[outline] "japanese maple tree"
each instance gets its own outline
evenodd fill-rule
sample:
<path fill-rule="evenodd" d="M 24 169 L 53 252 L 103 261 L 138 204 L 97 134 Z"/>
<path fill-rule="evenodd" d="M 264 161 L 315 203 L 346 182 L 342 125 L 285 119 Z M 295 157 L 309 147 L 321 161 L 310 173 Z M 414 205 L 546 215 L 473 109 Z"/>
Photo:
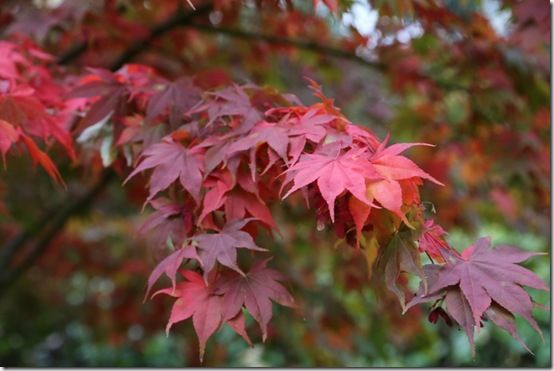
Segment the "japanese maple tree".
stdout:
<path fill-rule="evenodd" d="M 483 326 L 497 325 L 527 347 L 516 331 L 515 316 L 521 316 L 541 335 L 531 311 L 537 305 L 524 288 L 548 290 L 543 280 L 520 264 L 536 254 L 510 246 L 491 246 L 491 239 L 483 236 L 470 246 L 449 246 L 441 220 L 441 209 L 433 216 L 426 205 L 434 198 L 422 199 L 421 190 L 448 199 L 455 184 L 435 169 L 443 157 L 442 138 L 437 134 L 437 143 L 395 141 L 388 133 L 382 138 L 366 125 L 347 117 L 319 83 L 307 77 L 302 83 L 313 93 L 314 104 L 266 85 L 234 79 L 218 70 L 177 67 L 186 64 L 178 54 L 200 31 L 223 32 L 247 39 L 257 37 L 229 29 L 245 13 L 258 14 L 272 32 L 260 38 L 287 55 L 293 47 L 324 50 L 372 64 L 376 56 L 385 75 L 390 75 L 394 89 L 423 91 L 431 103 L 444 100 L 438 90 L 445 83 L 424 75 L 420 67 L 429 54 L 404 58 L 410 47 L 382 44 L 367 61 L 346 49 L 367 46 L 369 41 L 354 31 L 343 40 L 343 49 L 326 48 L 323 44 L 338 39 L 316 10 L 338 19 L 352 6 L 349 1 L 179 1 L 168 1 L 162 8 L 153 2 L 147 7 L 132 1 L 122 3 L 139 7 L 149 21 L 143 24 L 123 16 L 117 1 L 105 1 L 100 11 L 88 3 L 61 2 L 57 7 L 34 7 L 33 2 L 1 4 L 0 25 L 6 27 L 0 45 L 0 146 L 6 174 L 10 172 L 12 158 L 26 154 L 61 186 L 67 182 L 62 168 L 71 167 L 69 180 L 79 172 L 93 172 L 100 182 L 74 204 L 69 203 L 52 222 L 46 222 L 37 244 L 47 247 L 72 213 L 115 178 L 126 192 L 130 187 L 146 188 L 140 199 L 143 209 L 152 210 L 139 232 L 152 239 L 160 261 L 145 278 L 146 300 L 161 300 L 171 305 L 166 295 L 174 299 L 166 331 L 179 331 L 178 323 L 191 320 L 198 339 L 201 361 L 209 338 L 226 324 L 252 345 L 244 320 L 248 315 L 258 324 L 263 342 L 269 338 L 274 303 L 301 311 L 289 284 L 289 277 L 272 266 L 273 248 L 259 242 L 281 236 L 283 221 L 275 217 L 275 210 L 284 205 L 301 203 L 313 214 L 318 230 L 331 229 L 346 248 L 364 251 L 373 286 L 390 290 L 398 298 L 398 311 L 407 311 L 415 305 L 432 302 L 429 320 L 436 323 L 440 318 L 465 330 L 474 352 L 474 332 Z M 434 36 L 464 28 L 462 17 L 441 2 L 393 2 L 375 5 L 383 15 L 397 11 L 399 17 L 420 16 L 421 26 Z M 490 43 L 501 40 L 503 46 L 518 48 L 519 38 L 496 39 L 483 17 L 476 16 L 473 32 Z M 546 22 L 535 8 L 517 2 L 515 12 L 530 19 L 517 25 Z M 13 249 L 33 239 L 26 234 L 0 250 L 0 260 L 12 261 Z M 32 26 L 31 8 L 42 13 L 47 31 Z M 481 43 L 456 43 L 457 57 L 469 46 L 494 54 Z M 504 84 L 503 77 L 490 70 L 478 72 L 494 84 Z M 317 45 L 299 40 L 308 21 L 314 24 L 305 37 L 321 38 Z M 160 56 L 173 51 L 161 41 L 166 32 L 177 55 L 171 62 Z M 447 143 L 448 154 L 468 153 L 470 148 Z M 406 273 L 420 281 L 418 293 L 410 293 Z M 506 209 L 506 194 L 497 186 L 495 200 Z M 412 147 L 425 154 L 421 163 L 411 156 Z M 528 150 L 539 158 L 540 140 Z M 171 33 L 173 28 L 191 26 L 185 34 Z M 53 42 L 66 52 L 54 57 Z M 102 29 L 109 21 L 116 24 L 114 31 Z M 419 115 L 433 108 L 419 106 Z M 539 58 L 530 62 L 544 68 Z M 539 43 L 531 51 L 539 56 Z M 448 215 L 446 226 L 455 224 Z M 487 107 L 474 120 L 481 120 Z M 533 37 L 521 32 L 523 40 Z M 500 154 L 486 153 L 491 159 Z"/>

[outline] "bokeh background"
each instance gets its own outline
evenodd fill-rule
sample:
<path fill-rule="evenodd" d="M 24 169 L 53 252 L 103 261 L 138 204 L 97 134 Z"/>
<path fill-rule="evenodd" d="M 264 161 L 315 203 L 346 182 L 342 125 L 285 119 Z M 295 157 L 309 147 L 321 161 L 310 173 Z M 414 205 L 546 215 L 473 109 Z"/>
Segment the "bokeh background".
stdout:
<path fill-rule="evenodd" d="M 304 77 L 316 79 L 353 122 L 372 128 L 382 139 L 389 131 L 394 141 L 429 142 L 437 148 L 411 151 L 411 157 L 426 171 L 447 185 L 440 187 L 425 185 L 422 193 L 436 219 L 448 232 L 447 240 L 460 251 L 480 236 L 491 236 L 494 244 L 509 243 L 526 250 L 550 253 L 550 5 L 547 0 L 341 1 L 220 1 L 206 19 L 168 31 L 134 60 L 151 65 L 166 75 L 201 74 L 274 87 L 296 95 L 305 103 L 314 103 Z M 14 279 L 0 284 L 0 364 L 7 366 L 134 366 L 169 367 L 198 366 L 197 343 L 190 321 L 174 327 L 169 337 L 163 333 L 172 302 L 161 297 L 143 303 L 147 277 L 159 258 L 147 236 L 137 236 L 137 230 L 150 211 L 141 212 L 145 184 L 114 182 L 68 221 L 65 229 Z M 427 307 L 414 308 L 404 315 L 395 297 L 370 284 L 364 255 L 359 251 L 338 245 L 332 232 L 316 228 L 314 217 L 292 202 L 273 210 L 284 236 L 259 243 L 274 251 L 273 265 L 287 275 L 299 307 L 293 310 L 276 306 L 267 342 L 263 345 L 258 335 L 252 349 L 227 327 L 209 341 L 204 366 L 459 366 L 550 367 L 551 310 L 536 309 L 535 314 L 543 333 L 544 341 L 518 318 L 518 331 L 535 355 L 527 353 L 511 336 L 487 324 L 476 336 L 477 357 L 473 360 L 463 330 L 427 322 Z M 0 3 L 0 38 L 24 35 L 58 57 L 86 38 L 87 49 L 65 67 L 106 66 L 131 43 L 187 1 L 105 0 L 92 2 L 7 0 Z M 0 170 L 0 243 L 7 241 L 57 206 L 64 196 L 41 171 L 32 172 L 29 158 L 14 156 L 6 170 Z M 62 161 L 58 165 L 71 193 L 90 185 L 100 170 L 75 168 Z M 524 264 L 547 281 L 551 280 L 550 257 L 536 257 Z M 537 303 L 550 304 L 550 293 L 532 292 Z M 335 14 L 329 10 L 336 2 L 340 8 Z M 248 329 L 257 334 L 250 317 Z"/>

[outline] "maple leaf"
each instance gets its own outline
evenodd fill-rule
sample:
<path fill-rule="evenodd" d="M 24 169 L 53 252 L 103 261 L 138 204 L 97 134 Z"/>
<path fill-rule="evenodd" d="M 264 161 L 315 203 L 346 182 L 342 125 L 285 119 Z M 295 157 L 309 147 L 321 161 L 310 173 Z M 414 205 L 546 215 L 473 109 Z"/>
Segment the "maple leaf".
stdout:
<path fill-rule="evenodd" d="M 404 199 L 402 183 L 408 192 L 407 196 L 413 200 L 415 187 L 419 178 L 427 179 L 439 185 L 444 185 L 418 167 L 417 165 L 407 158 L 398 154 L 414 146 L 429 146 L 428 144 L 422 143 L 402 143 L 396 144 L 386 147 L 389 136 L 387 136 L 379 145 L 375 152 L 369 158 L 374 170 L 382 179 L 371 182 L 368 186 L 368 195 L 376 200 L 386 209 L 399 216 L 405 224 L 412 228 L 412 227 L 402 210 L 403 201 Z M 411 181 L 413 183 L 405 183 Z"/>
<path fill-rule="evenodd" d="M 492 250 L 490 238 L 479 238 L 474 245 L 465 250 L 460 258 L 452 254 L 447 257 L 445 266 L 439 271 L 437 280 L 429 289 L 430 295 L 448 286 L 458 285 L 472 310 L 475 323 L 479 323 L 480 319 L 493 300 L 510 312 L 521 315 L 526 320 L 540 333 L 538 326 L 532 317 L 531 312 L 533 305 L 531 299 L 521 286 L 526 286 L 543 290 L 549 289 L 536 274 L 516 264 L 523 261 L 532 256 L 542 254 L 525 252 L 512 247 L 502 246 Z"/>
<path fill-rule="evenodd" d="M 32 134 L 35 135 L 40 135 L 40 129 L 42 129 L 41 121 L 46 117 L 45 108 L 41 101 L 33 96 L 34 90 L 29 88 L 25 89 L 0 96 L 0 119 L 10 123 L 15 126 L 21 127 L 27 130 L 37 128 Z"/>
<path fill-rule="evenodd" d="M 209 188 L 204 197 L 203 204 L 203 209 L 198 221 L 201 223 L 208 214 L 224 206 L 225 215 L 227 221 L 231 221 L 239 219 L 244 219 L 248 214 L 272 228 L 277 228 L 272 216 L 264 201 L 258 195 L 258 186 L 244 171 L 238 173 L 235 180 L 229 171 L 221 171 L 212 174 L 204 183 L 204 186 Z M 234 187 L 237 183 L 241 187 Z"/>
<path fill-rule="evenodd" d="M 0 54 L 4 56 L 0 60 L 0 76 L 7 79 L 16 79 L 20 75 L 18 70 L 18 66 L 27 66 L 29 63 L 23 55 L 16 44 L 2 40 L 0 40 Z"/>
<path fill-rule="evenodd" d="M 17 142 L 19 138 L 19 132 L 9 123 L 5 121 L 0 119 L 0 151 L 5 164 L 5 156 L 11 145 Z"/>
<path fill-rule="evenodd" d="M 301 136 L 315 143 L 321 142 L 327 134 L 326 126 L 325 125 L 338 118 L 333 115 L 322 113 L 316 107 L 309 110 L 296 121 L 289 121 L 289 136 Z"/>
<path fill-rule="evenodd" d="M 389 138 L 389 133 L 384 139 L 379 145 L 375 152 L 370 156 L 370 160 L 378 173 L 390 180 L 403 180 L 417 177 L 429 180 L 439 185 L 445 185 L 440 182 L 419 168 L 417 165 L 407 158 L 398 155 L 406 150 L 415 146 L 434 146 L 426 143 L 399 143 L 388 146 L 387 145 Z"/>
<path fill-rule="evenodd" d="M 225 266 L 243 274 L 236 262 L 237 254 L 236 249 L 243 248 L 255 251 L 268 251 L 257 246 L 250 234 L 241 230 L 246 224 L 253 220 L 253 218 L 248 218 L 242 220 L 234 221 L 227 223 L 220 232 L 214 233 L 206 233 L 194 236 L 193 239 L 196 243 L 199 249 L 199 256 L 204 265 L 203 267 L 206 278 L 215 265 L 216 261 Z"/>
<path fill-rule="evenodd" d="M 406 150 L 416 146 L 423 146 L 434 147 L 434 145 L 426 143 L 417 142 L 413 143 L 397 143 L 387 146 L 390 139 L 390 132 L 388 132 L 383 141 L 379 143 L 372 156 L 371 155 L 372 160 L 377 160 L 383 157 L 388 156 L 394 156 L 398 155 Z"/>
<path fill-rule="evenodd" d="M 295 307 L 294 300 L 287 290 L 279 281 L 285 281 L 284 277 L 280 272 L 266 267 L 267 263 L 271 258 L 255 263 L 246 275 L 241 275 L 235 274 L 231 277 L 227 277 L 223 280 L 219 280 L 216 284 L 216 292 L 223 295 L 224 318 L 233 318 L 240 312 L 243 305 L 258 323 L 261 329 L 264 342 L 267 336 L 267 326 L 272 316 L 272 301 L 288 307 Z"/>
<path fill-rule="evenodd" d="M 274 124 L 269 123 L 262 121 L 255 125 L 250 134 L 234 142 L 229 148 L 227 156 L 230 156 L 235 153 L 251 149 L 255 150 L 258 145 L 262 143 L 267 143 L 268 147 L 274 150 L 283 160 L 287 160 L 288 137 L 287 130 Z"/>
<path fill-rule="evenodd" d="M 167 84 L 165 88 L 152 96 L 149 101 L 146 111 L 146 119 L 150 121 L 156 117 L 168 111 L 169 115 L 169 122 L 173 125 L 179 124 L 182 118 L 184 113 L 191 109 L 200 98 L 200 90 L 193 84 L 191 79 L 184 77 Z"/>
<path fill-rule="evenodd" d="M 129 92 L 127 86 L 118 79 L 116 74 L 106 70 L 89 68 L 89 71 L 93 74 L 84 78 L 81 83 L 68 94 L 67 98 L 90 98 L 101 97 L 92 103 L 81 123 L 81 127 L 85 128 L 95 124 L 104 120 L 117 111 L 128 96 Z"/>
<path fill-rule="evenodd" d="M 235 184 L 234 180 L 229 171 L 222 171 L 211 175 L 206 180 L 203 185 L 209 189 L 205 194 L 203 201 L 203 207 L 202 212 L 198 219 L 198 223 L 201 223 L 208 214 L 220 208 L 224 204 L 226 199 L 225 194 L 233 188 Z"/>
<path fill-rule="evenodd" d="M 146 298 L 155 282 L 165 273 L 171 280 L 173 289 L 175 290 L 176 284 L 176 274 L 184 259 L 194 259 L 201 262 L 197 254 L 196 249 L 192 246 L 187 246 L 178 249 L 164 259 L 157 265 L 148 278 L 148 284 L 145 296 Z"/>
<path fill-rule="evenodd" d="M 197 158 L 193 150 L 190 150 L 175 142 L 170 138 L 166 138 L 162 142 L 152 145 L 141 154 L 141 160 L 139 164 L 127 178 L 125 182 L 137 174 L 145 170 L 155 168 L 150 178 L 149 195 L 147 202 L 154 198 L 157 193 L 169 187 L 175 180 L 179 179 L 180 184 L 185 188 L 198 204 L 200 201 L 200 192 L 202 179 L 201 168 L 201 163 Z"/>
<path fill-rule="evenodd" d="M 366 179 L 378 179 L 381 177 L 372 169 L 371 165 L 359 150 L 351 150 L 343 154 L 330 155 L 326 154 L 306 154 L 302 155 L 297 163 L 284 172 L 287 173 L 292 173 L 294 182 L 293 186 L 282 199 L 284 199 L 297 190 L 310 184 L 316 181 L 319 191 L 327 203 L 330 216 L 334 223 L 334 209 L 335 199 L 342 193 L 347 190 L 351 193 L 359 200 L 369 205 L 374 206 L 367 197 Z M 285 186 L 291 179 L 287 179 L 284 184 Z"/>
<path fill-rule="evenodd" d="M 60 126 L 59 118 L 45 112 L 51 108 L 44 105 L 43 102 L 36 98 L 37 92 L 31 88 L 22 88 L 14 90 L 11 94 L 0 95 L 0 119 L 16 127 L 20 128 L 27 134 L 39 137 L 45 140 L 52 136 L 61 144 L 64 146 L 69 156 L 75 160 L 75 153 L 72 144 L 72 139 L 68 132 Z"/>
<path fill-rule="evenodd" d="M 363 228 L 369 216 L 371 211 L 371 207 L 365 203 L 359 200 L 355 196 L 351 196 L 348 201 L 348 209 L 354 221 L 356 229 L 356 247 L 359 247 L 359 243 L 361 238 Z"/>
<path fill-rule="evenodd" d="M 217 168 L 221 163 L 230 170 L 236 170 L 240 161 L 238 156 L 241 151 L 234 150 L 233 147 L 235 147 L 237 142 L 244 138 L 244 135 L 238 133 L 234 129 L 225 135 L 221 136 L 212 136 L 203 141 L 203 142 L 196 147 L 203 148 L 209 147 L 205 154 L 205 175 L 211 174 L 213 170 Z"/>
<path fill-rule="evenodd" d="M 529 353 L 533 354 L 526 344 L 521 338 L 518 333 L 516 327 L 515 317 L 508 311 L 499 305 L 494 302 L 490 306 L 485 313 L 486 317 L 491 320 L 494 324 L 508 332 L 511 336 L 523 346 Z"/>
<path fill-rule="evenodd" d="M 416 177 L 427 179 L 439 185 L 445 185 L 440 182 L 419 168 L 417 165 L 407 158 L 403 156 L 389 155 L 385 156 L 381 156 L 376 159 L 372 159 L 372 163 L 376 171 L 384 177 L 391 180 L 399 180 L 408 179 Z"/>
<path fill-rule="evenodd" d="M 402 210 L 403 198 L 401 186 L 398 182 L 387 179 L 382 179 L 380 180 L 370 182 L 367 187 L 367 195 L 378 202 L 384 208 L 392 212 L 400 217 L 406 225 L 411 226 Z"/>
<path fill-rule="evenodd" d="M 227 87 L 211 92 L 207 93 L 207 103 L 191 109 L 188 114 L 206 111 L 209 119 L 206 126 L 212 125 L 215 122 L 224 118 L 236 116 L 242 118 L 241 122 L 235 129 L 235 134 L 244 134 L 249 132 L 255 124 L 262 119 L 262 115 L 252 104 L 248 95 L 243 87 L 235 84 L 231 86 Z"/>
<path fill-rule="evenodd" d="M 210 336 L 225 322 L 248 342 L 250 341 L 244 329 L 244 320 L 239 313 L 233 318 L 223 319 L 224 308 L 222 304 L 222 297 L 213 293 L 213 285 L 207 285 L 201 275 L 193 271 L 187 270 L 182 270 L 181 273 L 186 279 L 178 284 L 175 288 L 170 288 L 159 290 L 153 296 L 160 294 L 165 294 L 177 298 L 172 308 L 169 320 L 166 327 L 166 333 L 168 333 L 172 326 L 177 323 L 192 317 L 193 326 L 199 341 L 199 354 L 200 360 L 202 363 L 206 343 Z"/>
<path fill-rule="evenodd" d="M 447 234 L 446 233 L 443 228 L 438 225 L 434 224 L 434 220 L 430 219 L 424 222 L 423 230 L 418 240 L 418 247 L 420 252 L 424 252 L 428 253 L 431 257 L 436 259 L 442 262 L 442 255 L 441 250 L 451 250 L 451 248 L 448 244 L 444 239 L 443 235 Z"/>
<path fill-rule="evenodd" d="M 424 267 L 428 290 L 421 288 L 418 293 L 407 305 L 405 310 L 417 304 L 437 300 L 443 298 L 448 312 L 452 317 L 466 332 L 474 355 L 474 328 L 481 325 L 481 320 L 485 317 L 489 318 L 496 324 L 506 330 L 519 341 L 513 319 L 513 314 L 521 315 L 540 335 L 540 329 L 532 317 L 533 302 L 522 286 L 543 290 L 549 290 L 541 279 L 532 272 L 517 264 L 542 253 L 526 252 L 510 246 L 499 246 L 493 250 L 490 238 L 479 238 L 475 244 L 465 249 L 460 256 L 446 250 L 443 256 L 446 263 L 444 266 L 430 265 Z"/>
<path fill-rule="evenodd" d="M 421 265 L 420 258 L 416 247 L 406 233 L 396 233 L 392 238 L 384 250 L 377 259 L 376 266 L 376 274 L 373 275 L 376 279 L 384 281 L 387 288 L 397 296 L 403 310 L 406 308 L 404 292 L 398 287 L 397 282 L 402 272 L 406 272 L 414 274 L 420 277 L 425 288 L 427 283 L 425 274 Z"/>
<path fill-rule="evenodd" d="M 253 217 L 261 221 L 271 228 L 277 228 L 272 216 L 268 208 L 260 198 L 253 194 L 239 189 L 235 189 L 225 195 L 224 198 L 225 214 L 228 221 L 243 219 L 245 217 L 247 212 Z"/>
<path fill-rule="evenodd" d="M 34 163 L 39 163 L 43 168 L 49 175 L 55 181 L 65 186 L 65 184 L 57 168 L 48 155 L 44 152 L 39 149 L 39 148 L 31 138 L 23 134 L 20 134 L 21 139 L 27 148 L 32 158 Z"/>
<path fill-rule="evenodd" d="M 152 234 L 155 246 L 163 246 L 169 238 L 173 243 L 178 245 L 182 244 L 186 237 L 193 227 L 193 217 L 191 209 L 193 208 L 192 201 L 190 205 L 186 204 L 182 205 L 171 202 L 164 198 L 158 198 L 150 201 L 150 205 L 157 210 L 149 216 L 140 227 L 138 231 L 142 234 L 152 231 Z"/>

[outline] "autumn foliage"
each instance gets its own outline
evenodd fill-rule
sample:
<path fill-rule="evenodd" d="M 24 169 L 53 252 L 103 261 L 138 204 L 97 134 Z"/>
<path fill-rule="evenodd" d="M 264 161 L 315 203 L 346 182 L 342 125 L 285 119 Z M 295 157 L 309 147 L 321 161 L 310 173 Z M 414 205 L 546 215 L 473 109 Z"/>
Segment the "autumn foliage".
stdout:
<path fill-rule="evenodd" d="M 431 215 L 420 193 L 422 186 L 446 198 L 444 189 L 455 187 L 446 177 L 432 176 L 410 156 L 410 149 L 415 147 L 441 161 L 442 146 L 431 143 L 399 143 L 389 136 L 379 137 L 363 123 L 353 123 L 314 79 L 304 79 L 317 102 L 308 105 L 292 94 L 286 94 L 268 86 L 235 82 L 216 71 L 178 76 L 168 73 L 159 63 L 124 61 L 112 68 L 88 67 L 71 68 L 58 65 L 54 56 L 28 37 L 15 32 L 0 43 L 0 151 L 8 174 L 12 156 L 30 156 L 56 183 L 65 184 L 58 168 L 58 156 L 78 167 L 114 172 L 124 188 L 146 187 L 141 206 L 150 214 L 138 232 L 152 239 L 163 254 L 147 278 L 146 299 L 173 303 L 166 331 L 178 331 L 174 325 L 190 319 L 197 334 L 201 360 L 208 340 L 221 326 L 229 326 L 249 344 L 253 343 L 245 327 L 246 313 L 258 323 L 262 340 L 266 341 L 275 303 L 290 308 L 297 306 L 286 275 L 271 267 L 273 251 L 258 242 L 260 236 L 275 238 L 283 233 L 273 211 L 287 203 L 302 203 L 314 216 L 318 230 L 330 229 L 349 249 L 361 249 L 367 258 L 371 284 L 394 292 L 404 313 L 417 304 L 432 302 L 431 323 L 441 319 L 464 329 L 473 348 L 474 332 L 484 325 L 497 325 L 526 346 L 516 332 L 515 315 L 523 318 L 540 334 L 530 311 L 537 305 L 523 288 L 549 289 L 536 274 L 519 264 L 536 254 L 508 246 L 492 246 L 489 237 L 480 238 L 470 247 L 448 245 L 440 214 Z M 394 87 L 402 91 L 410 83 L 430 97 L 437 93 L 435 83 L 419 75 L 420 58 L 404 59 L 405 65 L 390 64 Z M 434 19 L 444 23 L 452 17 L 443 7 L 427 8 L 418 1 L 404 11 L 420 14 L 424 28 Z M 224 13 L 238 11 L 238 5 L 224 1 L 208 2 L 194 1 L 196 11 L 186 2 L 176 4 L 187 17 L 212 6 Z M 340 12 L 342 1 L 314 1 L 314 5 L 336 14 Z M 421 280 L 419 292 L 408 294 L 405 272 Z M 491 70 L 479 72 L 493 84 L 504 84 L 503 77 Z M 382 49 L 383 64 L 407 51 Z M 485 26 L 475 23 L 475 34 L 487 34 Z M 424 104 L 417 108 L 422 116 L 434 108 Z M 272 1 L 258 1 L 261 8 Z M 98 45 L 105 36 L 98 32 Z M 505 197 L 498 188 L 497 198 Z"/>

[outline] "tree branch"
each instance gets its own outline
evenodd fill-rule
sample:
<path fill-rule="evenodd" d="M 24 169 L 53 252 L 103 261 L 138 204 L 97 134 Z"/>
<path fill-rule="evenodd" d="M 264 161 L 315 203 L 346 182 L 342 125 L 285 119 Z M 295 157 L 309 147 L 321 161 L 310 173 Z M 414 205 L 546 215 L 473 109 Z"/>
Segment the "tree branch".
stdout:
<path fill-rule="evenodd" d="M 380 70 L 385 69 L 383 65 L 379 63 L 369 61 L 352 52 L 337 48 L 327 46 L 308 40 L 298 39 L 260 33 L 250 32 L 241 29 L 221 27 L 217 27 L 205 24 L 192 23 L 186 25 L 186 27 L 195 29 L 206 33 L 219 34 L 235 38 L 251 41 L 261 41 L 276 45 L 291 46 L 300 49 L 306 50 L 340 59 L 348 60 L 363 66 Z"/>
<path fill-rule="evenodd" d="M 179 26 L 188 24 L 190 20 L 200 15 L 206 14 L 213 9 L 213 5 L 209 2 L 195 9 L 195 11 L 185 12 L 181 9 L 176 12 L 169 18 L 153 27 L 145 38 L 136 41 L 131 46 L 121 53 L 117 59 L 108 67 L 112 70 L 117 70 L 124 64 L 130 61 L 143 51 L 148 48 L 153 41 L 167 32 Z M 80 41 L 61 53 L 57 59 L 57 63 L 63 65 L 67 64 L 77 58 L 88 50 L 89 44 L 87 41 Z"/>
<path fill-rule="evenodd" d="M 88 49 L 88 44 L 86 41 L 82 41 L 75 44 L 68 49 L 64 51 L 60 54 L 56 60 L 56 63 L 60 65 L 64 65 L 79 57 L 82 54 Z"/>
<path fill-rule="evenodd" d="M 20 264 L 10 271 L 9 270 L 1 271 L 2 275 L 0 279 L 0 295 L 9 283 L 13 282 L 37 260 L 46 250 L 50 243 L 59 233 L 64 227 L 70 217 L 89 206 L 94 200 L 106 187 L 112 180 L 116 178 L 114 170 L 106 169 L 95 185 L 79 197 L 68 203 L 58 213 L 54 215 L 39 234 L 38 238 L 28 253 Z"/>
<path fill-rule="evenodd" d="M 199 15 L 206 14 L 212 10 L 212 3 L 207 3 L 196 9 L 195 11 L 186 13 L 181 10 L 176 13 L 165 21 L 153 27 L 149 33 L 145 38 L 138 40 L 122 53 L 120 55 L 110 66 L 110 70 L 117 70 L 124 64 L 130 61 L 147 48 L 157 38 L 169 31 L 179 26 L 183 26 L 189 24 L 191 20 Z"/>

